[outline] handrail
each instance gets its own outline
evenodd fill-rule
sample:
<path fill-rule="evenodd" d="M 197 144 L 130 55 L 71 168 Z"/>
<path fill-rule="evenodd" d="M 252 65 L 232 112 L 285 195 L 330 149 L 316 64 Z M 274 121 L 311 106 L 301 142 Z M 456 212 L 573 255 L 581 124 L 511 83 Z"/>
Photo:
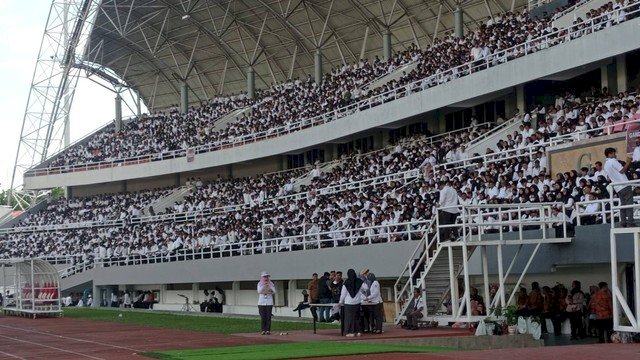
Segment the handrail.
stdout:
<path fill-rule="evenodd" d="M 291 236 L 272 238 L 264 238 L 254 243 L 247 241 L 232 243 L 216 244 L 212 242 L 208 248 L 183 248 L 174 252 L 161 252 L 145 254 L 130 253 L 129 255 L 104 259 L 95 259 L 65 268 L 66 276 L 97 266 L 121 266 L 125 263 L 138 264 L 172 261 L 187 261 L 196 257 L 207 258 L 234 256 L 244 256 L 301 250 L 319 249 L 326 246 L 331 247 L 371 245 L 378 243 L 389 243 L 401 240 L 415 241 L 415 235 L 425 232 L 428 228 L 421 228 L 431 221 L 418 221 L 416 222 L 408 222 L 391 225 L 380 225 L 350 229 L 335 229 L 330 231 L 307 233 Z M 58 258 L 50 257 L 49 259 L 61 259 L 67 263 L 72 262 L 73 255 Z M 375 230 L 375 234 L 367 234 L 366 230 Z"/>
<path fill-rule="evenodd" d="M 445 164 L 436 164 L 435 170 L 445 167 L 448 169 L 455 169 L 467 167 L 480 160 L 487 163 L 508 159 L 510 155 L 506 154 L 524 152 L 528 151 L 532 155 L 534 148 L 554 146 L 558 145 L 564 142 L 570 141 L 581 140 L 583 135 L 590 135 L 595 132 L 606 131 L 606 135 L 609 135 L 622 132 L 626 130 L 614 131 L 616 127 L 621 126 L 625 127 L 634 123 L 640 123 L 640 119 L 633 119 L 626 121 L 622 121 L 614 124 L 610 124 L 586 130 L 576 131 L 552 137 L 547 141 L 536 144 L 530 144 L 524 147 L 504 150 L 500 152 L 494 152 L 464 159 L 451 161 Z M 519 157 L 524 155 L 515 155 Z"/>
<path fill-rule="evenodd" d="M 434 171 L 442 169 L 455 169 L 469 167 L 480 159 L 486 164 L 526 156 L 532 158 L 539 147 L 555 146 L 567 141 L 579 139 L 584 135 L 596 132 L 604 132 L 610 135 L 614 128 L 640 122 L 637 118 L 627 121 L 604 125 L 600 127 L 556 136 L 543 143 L 535 144 L 530 144 L 525 147 L 505 150 L 501 152 L 482 155 L 475 157 L 438 164 L 434 167 Z M 371 186 L 390 181 L 405 181 L 425 176 L 419 169 L 412 169 L 402 172 L 383 175 L 372 178 L 341 184 L 337 184 L 311 190 L 321 196 L 354 189 L 360 189 L 365 186 Z M 18 227 L 7 229 L 0 229 L 0 234 L 35 231 L 50 231 L 88 227 L 94 226 L 98 227 L 109 226 L 125 226 L 125 221 L 118 219 L 99 222 L 86 222 L 66 224 L 47 225 L 24 227 Z M 126 219 L 130 221 L 143 222 L 172 220 L 197 216 L 202 216 L 227 211 L 239 210 L 245 208 L 246 204 L 231 204 L 215 208 L 179 213 L 164 214 L 152 216 L 145 216 Z M 309 191 L 265 199 L 269 202 L 291 199 L 298 200 L 309 196 Z M 371 155 L 377 151 L 366 153 Z"/>
<path fill-rule="evenodd" d="M 343 191 L 375 185 L 390 181 L 404 181 L 415 178 L 420 176 L 419 169 L 412 169 L 402 172 L 382 175 L 349 183 L 329 185 L 322 188 L 313 189 L 318 195 L 328 195 Z M 0 228 L 0 233 L 39 231 L 79 228 L 90 226 L 124 226 L 123 220 L 118 219 L 113 220 L 107 220 L 100 222 L 95 221 L 87 222 L 63 224 L 41 225 L 37 225 L 22 227 L 16 227 L 4 230 Z M 167 214 L 161 214 L 153 216 L 148 216 L 136 217 L 135 220 L 139 222 L 160 221 L 168 220 L 172 217 L 176 218 L 184 214 L 185 217 L 211 214 L 223 211 L 229 211 L 230 205 L 234 211 L 246 206 L 243 204 L 232 204 L 216 208 L 199 211 L 195 211 L 180 213 L 173 213 L 166 217 Z M 480 124 L 476 127 L 471 126 L 440 134 L 437 134 L 426 138 L 431 145 L 439 142 L 443 139 L 478 127 L 490 126 L 493 124 L 489 122 Z M 271 202 L 290 199 L 301 199 L 309 196 L 309 191 L 275 197 L 266 199 L 266 201 Z M 381 151 L 392 149 L 393 145 L 385 148 L 376 150 L 364 154 L 354 155 L 359 157 L 370 156 Z M 266 174 L 274 175 L 280 173 L 299 170 L 299 168 Z M 343 158 L 322 164 L 324 165 L 336 163 L 345 161 Z M 411 144 L 425 139 L 422 138 L 409 140 L 407 143 Z M 131 220 L 135 218 L 127 218 Z"/>
<path fill-rule="evenodd" d="M 636 204 L 636 200 L 640 199 L 635 195 L 631 204 L 627 205 L 622 205 L 619 198 L 614 195 L 616 189 L 625 187 L 630 186 L 633 190 L 640 186 L 640 180 L 630 180 L 632 181 L 620 182 L 612 182 L 608 185 L 609 199 L 609 207 L 610 223 L 612 228 L 617 227 L 614 220 L 617 212 L 619 214 L 620 210 L 631 209 L 632 211 L 640 208 L 640 204 Z"/>
<path fill-rule="evenodd" d="M 609 15 L 620 11 L 637 7 L 637 3 L 633 3 L 623 8 L 614 10 L 580 23 L 545 34 L 498 52 L 479 60 L 473 60 L 421 79 L 399 86 L 384 93 L 376 95 L 317 116 L 259 132 L 245 135 L 236 138 L 226 139 L 193 147 L 198 154 L 253 143 L 257 141 L 267 139 L 335 121 L 355 113 L 367 110 L 387 102 L 402 98 L 412 93 L 423 91 L 437 85 L 442 84 L 487 68 L 508 62 L 538 51 L 546 49 L 601 30 L 602 24 L 608 22 Z M 187 149 L 175 150 L 107 161 L 52 167 L 43 170 L 31 169 L 24 173 L 24 177 L 58 174 L 71 171 L 81 171 L 110 168 L 115 166 L 132 165 L 154 161 L 186 156 Z M 626 16 L 638 13 L 640 9 L 633 9 Z"/>

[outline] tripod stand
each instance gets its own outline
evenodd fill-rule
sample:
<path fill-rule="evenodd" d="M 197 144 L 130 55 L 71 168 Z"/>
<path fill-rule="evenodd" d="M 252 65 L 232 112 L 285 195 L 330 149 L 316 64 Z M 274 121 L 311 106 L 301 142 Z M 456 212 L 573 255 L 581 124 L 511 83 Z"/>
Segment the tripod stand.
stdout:
<path fill-rule="evenodd" d="M 196 311 L 192 305 L 190 304 L 189 299 L 188 297 L 179 294 L 179 296 L 183 297 L 185 299 L 185 303 L 183 305 L 181 309 L 181 311 L 190 312 L 196 312 Z"/>

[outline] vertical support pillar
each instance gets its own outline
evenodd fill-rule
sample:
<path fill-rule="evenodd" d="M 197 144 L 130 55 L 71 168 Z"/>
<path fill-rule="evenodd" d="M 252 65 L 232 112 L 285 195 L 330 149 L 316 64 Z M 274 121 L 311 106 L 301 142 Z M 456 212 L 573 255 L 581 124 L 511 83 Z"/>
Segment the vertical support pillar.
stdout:
<path fill-rule="evenodd" d="M 520 113 L 522 114 L 526 112 L 526 105 L 524 89 L 524 84 L 521 84 L 516 86 L 516 105 L 519 110 Z"/>
<path fill-rule="evenodd" d="M 384 59 L 385 61 L 389 61 L 391 59 L 392 53 L 391 35 L 391 31 L 387 28 L 386 28 L 383 33 L 383 53 Z"/>
<path fill-rule="evenodd" d="M 289 279 L 291 280 L 288 280 L 288 294 L 287 292 L 288 301 L 286 302 L 289 308 L 292 308 L 294 304 L 297 305 L 299 301 L 296 301 L 296 296 L 298 292 L 297 285 L 296 287 L 297 281 L 293 279 Z M 294 316 L 297 315 L 296 313 Z"/>
<path fill-rule="evenodd" d="M 314 67 L 315 81 L 319 86 L 322 82 L 323 75 L 322 66 L 322 53 L 320 48 L 319 47 L 316 51 L 314 59 Z"/>
<path fill-rule="evenodd" d="M 115 114 L 114 118 L 116 131 L 119 132 L 121 131 L 123 126 L 122 121 L 122 99 L 119 93 L 118 92 L 115 98 Z"/>
<path fill-rule="evenodd" d="M 193 304 L 196 300 L 201 303 L 201 299 L 199 297 L 200 293 L 199 288 L 199 284 L 197 283 L 192 283 L 192 291 L 191 304 Z"/>
<path fill-rule="evenodd" d="M 92 303 L 91 307 L 95 308 L 100 307 L 101 301 L 102 303 L 101 292 L 101 287 L 94 285 L 92 287 Z"/>
<path fill-rule="evenodd" d="M 255 95 L 255 72 L 253 68 L 254 67 L 249 67 L 247 71 L 247 94 L 250 99 L 253 99 Z"/>
<path fill-rule="evenodd" d="M 627 69 L 626 54 L 621 54 L 616 57 L 616 67 L 617 89 L 617 93 L 627 91 Z"/>
<path fill-rule="evenodd" d="M 231 304 L 229 302 L 230 299 L 226 296 L 225 297 L 226 305 L 234 305 L 233 306 L 237 305 L 238 301 L 237 302 L 238 293 L 240 290 L 240 282 L 238 281 L 234 281 L 232 284 L 232 290 L 231 290 L 233 293 L 232 299 L 233 303 Z"/>
<path fill-rule="evenodd" d="M 137 93 L 136 100 L 136 115 L 139 119 L 140 118 L 142 114 L 141 107 L 141 97 L 139 93 Z"/>
<path fill-rule="evenodd" d="M 186 81 L 182 84 L 181 89 L 181 112 L 183 113 L 187 113 L 188 109 L 189 100 L 188 99 L 188 95 L 189 87 Z"/>
<path fill-rule="evenodd" d="M 608 65 L 603 65 L 600 67 L 601 79 L 601 83 L 600 87 L 601 89 L 605 88 L 609 88 L 609 82 L 608 69 Z"/>
<path fill-rule="evenodd" d="M 463 13 L 462 9 L 458 6 L 454 11 L 454 31 L 455 37 L 460 38 L 464 36 L 463 25 Z"/>
<path fill-rule="evenodd" d="M 65 126 L 64 131 L 64 146 L 67 147 L 69 146 L 70 142 L 70 115 L 68 111 L 65 117 L 65 121 L 64 126 Z"/>

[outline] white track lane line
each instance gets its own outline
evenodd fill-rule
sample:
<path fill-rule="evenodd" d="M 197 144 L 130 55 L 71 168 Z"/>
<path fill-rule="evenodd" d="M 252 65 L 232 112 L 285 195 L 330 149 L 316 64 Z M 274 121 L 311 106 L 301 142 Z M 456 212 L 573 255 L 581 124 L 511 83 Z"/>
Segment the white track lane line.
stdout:
<path fill-rule="evenodd" d="M 69 350 L 52 346 L 39 343 L 31 341 L 14 338 L 8 336 L 2 335 L 0 335 L 0 337 L 15 341 L 29 344 L 33 345 L 47 348 L 76 355 L 92 359 L 99 360 L 107 360 L 105 359 L 101 358 Z"/>
<path fill-rule="evenodd" d="M 98 345 L 120 349 L 127 350 L 135 352 L 140 352 L 141 350 L 128 347 L 99 342 L 90 340 L 82 339 L 60 335 L 53 334 L 51 333 L 34 330 L 28 329 L 12 326 L 0 325 L 0 327 L 8 328 L 14 330 L 20 330 L 26 332 L 50 336 L 59 339 L 61 338 L 70 340 Z"/>
<path fill-rule="evenodd" d="M 0 351 L 0 354 L 8 356 L 12 358 L 24 360 L 26 360 L 28 359 L 15 355 L 2 351 Z"/>

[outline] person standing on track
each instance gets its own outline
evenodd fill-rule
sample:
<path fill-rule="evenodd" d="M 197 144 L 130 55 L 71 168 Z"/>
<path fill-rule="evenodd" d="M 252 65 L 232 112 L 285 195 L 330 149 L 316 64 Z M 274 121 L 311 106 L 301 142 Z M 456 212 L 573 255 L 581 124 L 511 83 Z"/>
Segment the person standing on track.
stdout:
<path fill-rule="evenodd" d="M 261 278 L 257 286 L 257 291 L 259 295 L 258 303 L 258 307 L 261 320 L 261 335 L 270 335 L 271 325 L 272 310 L 274 302 L 273 300 L 273 296 L 276 292 L 275 286 L 270 279 L 270 274 L 263 271 L 261 274 Z"/>

